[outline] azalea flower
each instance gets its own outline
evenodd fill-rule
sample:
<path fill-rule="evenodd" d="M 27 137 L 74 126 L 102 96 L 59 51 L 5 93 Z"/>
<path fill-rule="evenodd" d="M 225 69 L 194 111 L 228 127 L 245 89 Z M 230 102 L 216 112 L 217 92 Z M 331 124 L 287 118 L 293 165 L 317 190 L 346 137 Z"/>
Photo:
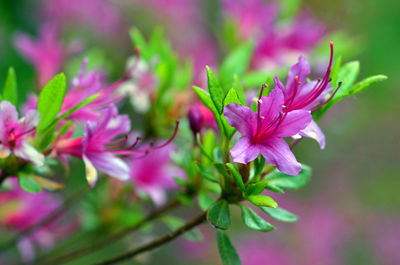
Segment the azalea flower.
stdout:
<path fill-rule="evenodd" d="M 286 87 L 282 84 L 277 75 L 275 76 L 274 80 L 276 87 L 282 90 L 284 95 L 284 112 L 290 112 L 296 110 L 302 110 L 313 111 L 321 107 L 332 99 L 340 86 L 329 96 L 333 89 L 332 88 L 329 77 L 331 71 L 333 56 L 333 43 L 330 41 L 331 53 L 327 70 L 325 75 L 321 81 L 313 81 L 307 82 L 307 77 L 310 73 L 310 65 L 304 57 L 300 57 L 297 63 L 292 66 L 289 72 L 287 80 Z M 302 136 L 315 139 L 320 145 L 321 150 L 325 147 L 325 137 L 323 133 L 316 123 L 313 120 L 305 129 L 301 131 L 293 138 L 301 138 Z"/>
<path fill-rule="evenodd" d="M 238 0 L 234 1 L 228 0 L 223 0 L 222 2 L 225 13 L 232 19 L 236 22 L 238 22 L 239 30 L 240 35 L 247 39 L 264 34 L 270 31 L 273 27 L 274 20 L 276 19 L 278 12 L 278 6 L 274 3 L 267 3 L 263 0 Z"/>
<path fill-rule="evenodd" d="M 126 162 L 117 156 L 121 150 L 120 148 L 125 144 L 127 134 L 130 130 L 130 121 L 127 115 L 119 115 L 115 106 L 112 106 L 102 111 L 100 118 L 97 122 L 87 122 L 85 128 L 84 137 L 74 138 L 69 138 L 70 134 L 56 141 L 54 145 L 54 153 L 59 156 L 70 155 L 80 158 L 84 161 L 86 168 L 86 177 L 89 183 L 92 187 L 96 184 L 98 177 L 96 168 L 109 175 L 123 181 L 129 179 L 129 168 Z M 115 140 L 114 139 L 123 135 L 123 139 Z"/>
<path fill-rule="evenodd" d="M 100 94 L 94 101 L 72 113 L 68 118 L 81 121 L 81 122 L 92 121 L 96 121 L 99 117 L 99 110 L 106 108 L 111 104 L 116 103 L 122 99 L 121 97 L 116 94 L 116 90 L 121 82 L 120 80 L 114 84 L 106 85 L 104 75 L 101 71 L 97 70 L 86 72 L 88 60 L 86 57 L 82 63 L 78 76 L 73 79 L 71 87 L 66 94 L 60 111 L 60 115 L 74 107 L 78 103 L 96 94 Z M 23 112 L 25 113 L 30 110 L 37 108 L 38 97 L 34 94 L 30 94 L 28 100 L 23 107 Z"/>
<path fill-rule="evenodd" d="M 55 76 L 59 70 L 65 57 L 65 52 L 62 45 L 57 38 L 57 29 L 53 26 L 48 24 L 41 27 L 38 40 L 34 40 L 22 33 L 17 34 L 15 38 L 15 44 L 17 48 L 27 60 L 34 65 L 36 71 L 39 79 L 39 85 L 43 86 Z"/>
<path fill-rule="evenodd" d="M 149 195 L 155 204 L 160 205 L 164 204 L 167 198 L 166 191 L 177 187 L 174 179 L 174 177 L 184 178 L 184 172 L 177 167 L 173 165 L 171 160 L 170 155 L 174 148 L 171 144 L 155 152 L 151 152 L 140 158 L 133 158 L 130 167 L 130 177 L 138 191 L 142 191 Z"/>
<path fill-rule="evenodd" d="M 275 165 L 283 173 L 291 175 L 297 175 L 301 169 L 301 164 L 297 162 L 288 145 L 283 138 L 295 135 L 305 128 L 310 123 L 312 118 L 310 112 L 303 110 L 297 110 L 289 112 L 283 112 L 284 96 L 282 90 L 278 89 L 272 90 L 268 97 L 262 96 L 262 88 L 260 94 L 258 101 L 258 108 L 257 113 L 253 112 L 250 108 L 234 103 L 228 104 L 224 109 L 224 115 L 231 126 L 235 127 L 242 136 L 237 142 L 230 152 L 234 162 L 246 164 L 256 159 L 260 153 L 261 153 L 268 163 Z"/>
<path fill-rule="evenodd" d="M 18 120 L 18 113 L 15 107 L 9 101 L 2 101 L 0 104 L 0 158 L 7 158 L 11 153 L 24 160 L 30 161 L 37 166 L 42 166 L 44 162 L 44 155 L 37 151 L 28 141 L 29 137 L 33 135 L 40 118 L 38 112 L 34 110 L 29 111 L 26 116 Z"/>
<path fill-rule="evenodd" d="M 5 211 L 2 211 L 0 217 L 0 223 L 9 229 L 15 230 L 21 232 L 36 224 L 53 212 L 62 204 L 59 198 L 48 192 L 42 192 L 35 194 L 28 193 L 21 189 L 18 184 L 16 178 L 7 180 L 12 188 L 12 190 L 0 192 L 0 203 Z M 54 245 L 56 236 L 66 232 L 70 229 L 69 225 L 61 227 L 53 222 L 47 224 L 28 236 L 24 236 L 17 242 L 17 246 L 22 255 L 22 259 L 26 262 L 33 260 L 35 256 L 34 245 L 37 244 L 42 247 L 49 248 Z"/>

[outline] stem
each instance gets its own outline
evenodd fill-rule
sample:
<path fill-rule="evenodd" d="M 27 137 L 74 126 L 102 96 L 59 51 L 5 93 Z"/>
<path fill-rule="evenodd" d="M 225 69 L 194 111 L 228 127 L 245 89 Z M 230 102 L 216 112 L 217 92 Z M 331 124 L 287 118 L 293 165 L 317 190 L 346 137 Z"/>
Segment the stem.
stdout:
<path fill-rule="evenodd" d="M 60 264 L 69 260 L 80 257 L 86 254 L 96 251 L 105 246 L 109 245 L 113 243 L 120 238 L 136 230 L 149 221 L 154 220 L 162 214 L 170 210 L 175 208 L 180 205 L 179 200 L 175 200 L 162 207 L 151 212 L 143 219 L 137 223 L 132 226 L 119 231 L 107 237 L 102 240 L 94 242 L 94 243 L 79 249 L 68 252 L 50 259 L 46 261 L 46 256 L 39 258 L 35 261 L 35 264 Z"/>
<path fill-rule="evenodd" d="M 64 202 L 61 207 L 54 211 L 38 222 L 27 228 L 23 230 L 18 234 L 0 246 L 0 251 L 4 251 L 10 248 L 15 246 L 22 238 L 30 235 L 38 230 L 44 226 L 54 221 L 76 201 L 89 189 L 86 185 L 74 193 L 68 198 Z"/>
<path fill-rule="evenodd" d="M 141 253 L 149 251 L 154 249 L 162 245 L 171 241 L 179 236 L 185 232 L 188 231 L 202 223 L 206 220 L 206 216 L 207 212 L 203 212 L 198 216 L 190 221 L 180 228 L 163 236 L 159 237 L 159 238 L 144 245 L 140 246 L 125 253 L 105 261 L 95 264 L 98 265 L 105 265 L 114 264 L 121 261 L 131 258 Z"/>

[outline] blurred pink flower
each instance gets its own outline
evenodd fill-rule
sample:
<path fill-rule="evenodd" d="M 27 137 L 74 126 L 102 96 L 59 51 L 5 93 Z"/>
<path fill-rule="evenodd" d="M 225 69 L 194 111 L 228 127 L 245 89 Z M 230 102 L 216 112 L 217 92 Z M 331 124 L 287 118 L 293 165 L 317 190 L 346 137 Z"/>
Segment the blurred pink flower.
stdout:
<path fill-rule="evenodd" d="M 60 28 L 77 23 L 77 26 L 90 26 L 99 34 L 105 35 L 114 34 L 121 31 L 120 30 L 122 24 L 121 13 L 116 6 L 115 1 L 103 0 L 43 0 L 42 4 L 43 10 L 42 14 L 46 22 L 56 25 Z"/>
<path fill-rule="evenodd" d="M 17 179 L 10 179 L 12 186 L 12 190 L 0 192 L 0 204 L 8 211 L 2 211 L 0 217 L 0 222 L 5 226 L 20 232 L 34 225 L 46 217 L 59 207 L 62 204 L 58 198 L 47 192 L 43 192 L 35 194 L 28 193 L 22 190 L 17 183 Z M 57 236 L 66 232 L 66 229 L 55 223 L 51 222 L 30 235 L 22 238 L 17 244 L 24 261 L 31 261 L 34 257 L 34 244 L 38 244 L 42 247 L 51 247 L 54 243 Z"/>
<path fill-rule="evenodd" d="M 263 264 L 274 265 L 297 265 L 299 264 L 294 257 L 293 253 L 287 248 L 283 247 L 281 243 L 276 241 L 272 242 L 258 239 L 255 237 L 244 240 L 238 242 L 237 246 L 237 250 L 240 257 L 243 265 L 259 265 Z"/>
<path fill-rule="evenodd" d="M 185 178 L 184 172 L 172 163 L 170 156 L 174 149 L 173 145 L 169 145 L 140 157 L 133 158 L 130 165 L 130 175 L 131 179 L 138 191 L 142 191 L 148 194 L 155 204 L 160 205 L 164 204 L 167 198 L 167 191 L 177 187 L 174 178 L 176 177 L 181 178 Z"/>
<path fill-rule="evenodd" d="M 60 70 L 62 63 L 65 58 L 65 52 L 62 45 L 57 38 L 57 30 L 54 25 L 46 24 L 41 27 L 38 39 L 35 40 L 22 33 L 18 33 L 15 37 L 15 44 L 17 48 L 28 61 L 34 66 L 38 76 L 39 84 L 42 87 Z"/>
<path fill-rule="evenodd" d="M 228 17 L 239 24 L 239 32 L 241 36 L 247 39 L 259 36 L 268 33 L 272 30 L 273 24 L 277 16 L 278 12 L 278 5 L 274 2 L 267 3 L 263 0 L 223 0 L 222 2 L 224 11 Z"/>
<path fill-rule="evenodd" d="M 18 113 L 15 107 L 9 101 L 2 101 L 0 104 L 0 158 L 5 158 L 12 154 L 24 160 L 30 161 L 37 166 L 43 165 L 44 161 L 44 155 L 37 151 L 28 141 L 29 137 L 35 133 L 36 126 L 40 119 L 39 114 L 36 110 L 32 110 L 27 113 L 26 116 L 18 120 Z"/>
<path fill-rule="evenodd" d="M 390 219 L 387 217 L 382 218 L 381 214 L 375 224 L 373 224 L 374 229 L 371 230 L 371 240 L 375 254 L 378 258 L 381 265 L 396 265 L 400 264 L 400 254 L 399 250 L 400 242 L 400 220 L 397 216 L 397 219 Z"/>

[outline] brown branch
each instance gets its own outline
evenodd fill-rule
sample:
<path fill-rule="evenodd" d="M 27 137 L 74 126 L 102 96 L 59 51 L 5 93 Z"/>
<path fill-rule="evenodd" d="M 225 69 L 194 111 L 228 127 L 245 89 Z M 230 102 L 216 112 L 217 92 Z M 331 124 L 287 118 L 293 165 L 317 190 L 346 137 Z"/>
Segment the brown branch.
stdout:
<path fill-rule="evenodd" d="M 110 259 L 96 264 L 97 265 L 107 265 L 114 264 L 121 261 L 131 258 L 141 253 L 149 251 L 154 249 L 162 245 L 171 241 L 179 236 L 185 232 L 190 230 L 202 223 L 206 220 L 206 216 L 207 212 L 203 212 L 198 216 L 190 221 L 180 228 L 148 243 L 144 245 L 138 247 L 118 256 L 114 257 Z"/>
<path fill-rule="evenodd" d="M 0 251 L 4 251 L 16 245 L 22 238 L 30 235 L 38 230 L 44 226 L 54 221 L 59 217 L 78 199 L 89 189 L 89 186 L 85 186 L 75 192 L 69 197 L 65 200 L 61 207 L 54 211 L 38 222 L 30 226 L 23 230 L 12 238 L 4 243 L 0 247 Z"/>
<path fill-rule="evenodd" d="M 95 241 L 94 243 L 79 249 L 74 250 L 63 254 L 60 256 L 52 258 L 46 260 L 46 256 L 39 258 L 35 261 L 35 264 L 60 264 L 68 261 L 72 259 L 77 258 L 89 253 L 96 251 L 105 246 L 107 246 L 113 243 L 117 240 L 123 237 L 136 230 L 142 226 L 149 221 L 153 220 L 157 218 L 164 213 L 173 209 L 180 205 L 180 201 L 176 199 L 177 200 L 172 201 L 164 206 L 151 212 L 144 218 L 140 221 L 132 226 L 119 231 L 99 241 Z"/>

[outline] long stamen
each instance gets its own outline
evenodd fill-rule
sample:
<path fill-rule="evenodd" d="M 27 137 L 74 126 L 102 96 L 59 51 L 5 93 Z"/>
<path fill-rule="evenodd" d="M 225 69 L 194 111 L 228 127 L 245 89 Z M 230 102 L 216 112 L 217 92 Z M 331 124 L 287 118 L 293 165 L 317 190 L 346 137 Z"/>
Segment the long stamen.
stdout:
<path fill-rule="evenodd" d="M 326 73 L 325 74 L 322 80 L 315 85 L 311 92 L 306 99 L 304 99 L 301 103 L 296 106 L 292 106 L 291 110 L 292 109 L 300 109 L 308 105 L 318 98 L 325 89 L 330 81 L 329 77 L 330 75 L 333 59 L 333 43 L 331 40 L 329 44 L 330 46 L 330 57 L 329 62 Z"/>
<path fill-rule="evenodd" d="M 179 127 L 179 121 L 176 121 L 176 125 L 173 134 L 169 140 L 162 144 L 158 146 L 157 146 L 142 150 L 126 150 L 128 149 L 112 151 L 114 154 L 124 155 L 141 154 L 146 154 L 152 151 L 157 150 L 163 148 L 168 145 L 173 141 L 177 134 Z M 140 138 L 134 143 L 133 147 L 135 146 L 140 139 Z M 132 147 L 133 146 L 129 147 L 132 148 Z"/>
<path fill-rule="evenodd" d="M 22 136 L 30 133 L 34 131 L 35 131 L 36 128 L 35 127 L 31 128 L 31 129 L 21 133 L 13 137 L 18 138 Z M 12 133 L 11 130 L 10 133 Z"/>
<path fill-rule="evenodd" d="M 300 78 L 297 76 L 295 76 L 294 81 L 294 89 L 293 94 L 290 99 L 288 103 L 287 102 L 287 106 L 291 106 L 294 100 L 297 93 L 298 88 L 299 84 L 298 79 Z"/>
<path fill-rule="evenodd" d="M 339 82 L 338 86 L 328 99 L 321 104 L 316 107 L 310 110 L 313 111 L 314 111 L 322 107 L 330 101 L 332 100 L 332 99 L 335 95 L 337 91 L 338 91 L 342 84 L 342 82 Z"/>
<path fill-rule="evenodd" d="M 263 84 L 260 90 L 259 97 L 257 103 L 257 124 L 256 137 L 261 127 L 261 120 L 262 118 L 260 113 L 261 109 L 261 105 L 262 101 L 261 98 L 263 94 L 264 89 L 268 87 L 268 85 L 267 84 Z"/>

